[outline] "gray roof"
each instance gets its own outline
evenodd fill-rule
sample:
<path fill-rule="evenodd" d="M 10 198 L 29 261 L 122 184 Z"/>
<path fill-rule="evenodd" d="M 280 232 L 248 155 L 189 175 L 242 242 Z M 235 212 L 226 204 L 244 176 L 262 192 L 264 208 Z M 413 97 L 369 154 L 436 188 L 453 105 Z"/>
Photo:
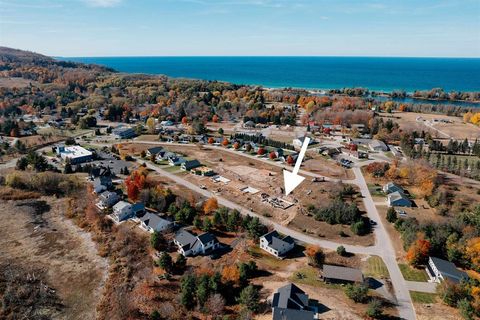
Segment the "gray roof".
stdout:
<path fill-rule="evenodd" d="M 370 142 L 370 146 L 373 148 L 380 147 L 385 150 L 388 150 L 388 148 L 386 144 L 383 141 L 379 140 L 375 140 L 375 139 Z"/>
<path fill-rule="evenodd" d="M 276 293 L 274 294 L 272 303 L 273 311 L 273 320 L 312 320 L 314 317 L 314 312 L 309 309 L 309 299 L 305 292 L 292 283 L 291 283 L 278 289 Z"/>
<path fill-rule="evenodd" d="M 459 282 L 462 278 L 468 279 L 469 278 L 468 274 L 463 271 L 457 269 L 455 265 L 452 262 L 438 258 L 434 257 L 430 257 L 430 258 L 436 267 L 443 277 L 451 280 L 455 282 Z"/>
<path fill-rule="evenodd" d="M 139 219 L 146 224 L 147 226 L 152 228 L 153 229 L 157 228 L 159 226 L 167 226 L 171 224 L 172 222 L 160 217 L 156 214 L 149 212 L 147 212 L 144 216 Z"/>
<path fill-rule="evenodd" d="M 323 267 L 323 271 L 322 273 L 324 278 L 339 280 L 355 282 L 363 282 L 363 276 L 362 272 L 358 269 L 346 267 L 330 265 L 325 264 Z"/>
<path fill-rule="evenodd" d="M 282 238 L 276 230 L 274 230 L 262 236 L 266 239 L 269 244 L 270 247 L 276 250 L 279 250 L 284 243 L 290 244 L 294 243 L 294 239 L 292 237 L 288 236 Z"/>
<path fill-rule="evenodd" d="M 402 200 L 407 201 L 411 204 L 411 202 L 404 193 L 397 191 L 396 192 L 390 193 L 388 196 L 390 203 L 392 203 L 396 201 Z"/>
<path fill-rule="evenodd" d="M 175 236 L 175 240 L 186 250 L 188 250 L 193 247 L 194 243 L 197 241 L 197 237 L 191 233 L 183 229 L 181 229 L 181 230 L 177 232 Z"/>

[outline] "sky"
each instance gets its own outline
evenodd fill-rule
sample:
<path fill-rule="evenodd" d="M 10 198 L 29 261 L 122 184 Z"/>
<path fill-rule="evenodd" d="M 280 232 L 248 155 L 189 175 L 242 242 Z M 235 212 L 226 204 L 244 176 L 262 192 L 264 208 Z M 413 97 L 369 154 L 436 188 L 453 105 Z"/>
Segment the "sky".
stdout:
<path fill-rule="evenodd" d="M 480 57 L 480 0 L 232 0 L 0 0 L 0 45 L 37 52 L 52 56 L 74 57 L 85 56 L 396 56 L 419 57 Z"/>

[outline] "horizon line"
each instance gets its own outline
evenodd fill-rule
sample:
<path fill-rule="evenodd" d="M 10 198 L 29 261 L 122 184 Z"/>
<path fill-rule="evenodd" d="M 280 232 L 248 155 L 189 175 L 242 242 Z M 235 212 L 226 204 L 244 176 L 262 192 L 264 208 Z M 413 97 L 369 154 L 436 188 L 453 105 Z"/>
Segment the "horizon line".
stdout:
<path fill-rule="evenodd" d="M 83 56 L 77 55 L 73 56 L 51 55 L 52 58 L 395 58 L 438 59 L 480 59 L 480 56 L 386 56 L 364 55 L 87 55 Z"/>

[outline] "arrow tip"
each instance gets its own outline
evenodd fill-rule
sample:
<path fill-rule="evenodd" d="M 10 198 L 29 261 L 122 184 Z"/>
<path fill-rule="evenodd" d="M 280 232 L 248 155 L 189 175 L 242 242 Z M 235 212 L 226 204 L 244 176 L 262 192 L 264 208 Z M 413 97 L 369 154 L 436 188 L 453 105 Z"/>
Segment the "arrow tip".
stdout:
<path fill-rule="evenodd" d="M 303 177 L 286 170 L 283 170 L 284 178 L 285 194 L 287 195 L 291 193 L 305 178 Z"/>

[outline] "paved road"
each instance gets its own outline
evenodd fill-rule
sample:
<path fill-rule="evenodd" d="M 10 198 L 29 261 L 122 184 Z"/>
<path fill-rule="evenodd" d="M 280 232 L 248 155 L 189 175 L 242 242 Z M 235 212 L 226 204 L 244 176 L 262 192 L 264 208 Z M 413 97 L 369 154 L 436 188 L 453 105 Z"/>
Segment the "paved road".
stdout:
<path fill-rule="evenodd" d="M 395 293 L 397 300 L 400 317 L 407 319 L 416 319 L 416 317 L 410 295 L 407 286 L 397 263 L 395 251 L 390 238 L 385 228 L 378 212 L 360 168 L 355 166 L 353 170 L 355 174 L 357 185 L 360 189 L 368 216 L 372 220 L 377 222 L 377 225 L 374 231 L 376 242 L 376 248 L 380 251 L 379 256 L 381 256 L 388 269 Z"/>
<path fill-rule="evenodd" d="M 406 280 L 406 284 L 409 290 L 413 291 L 429 293 L 436 293 L 436 291 L 437 283 L 429 282 L 428 282 L 407 281 Z"/>

